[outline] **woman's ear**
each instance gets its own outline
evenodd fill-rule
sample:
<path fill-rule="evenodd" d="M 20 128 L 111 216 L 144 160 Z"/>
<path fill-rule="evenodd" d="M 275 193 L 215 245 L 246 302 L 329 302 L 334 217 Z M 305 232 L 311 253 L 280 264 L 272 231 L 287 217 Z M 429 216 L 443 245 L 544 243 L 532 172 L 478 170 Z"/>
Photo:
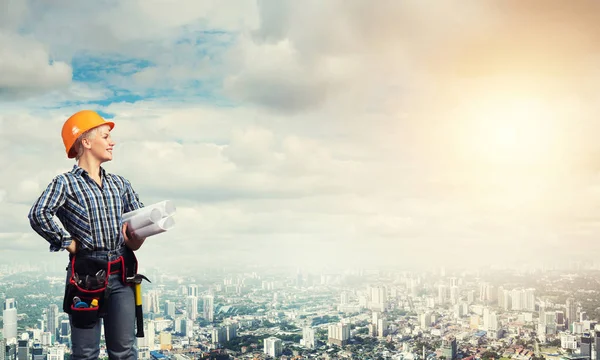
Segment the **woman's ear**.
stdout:
<path fill-rule="evenodd" d="M 87 149 L 91 149 L 91 142 L 89 138 L 83 138 L 81 142 L 83 147 Z"/>

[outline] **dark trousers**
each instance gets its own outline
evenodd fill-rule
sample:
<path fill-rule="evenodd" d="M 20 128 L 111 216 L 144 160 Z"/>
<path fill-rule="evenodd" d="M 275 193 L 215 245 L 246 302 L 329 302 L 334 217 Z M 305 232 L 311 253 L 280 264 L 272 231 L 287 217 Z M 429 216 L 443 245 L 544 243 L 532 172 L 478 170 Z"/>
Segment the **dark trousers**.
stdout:
<path fill-rule="evenodd" d="M 103 317 L 102 321 L 98 321 L 93 328 L 87 329 L 74 327 L 71 320 L 71 326 L 72 360 L 82 359 L 97 360 L 99 356 L 101 329 L 103 323 L 106 345 L 109 359 L 130 360 L 137 360 L 138 355 L 135 345 L 135 299 L 134 288 L 123 284 L 121 273 L 109 275 L 108 286 L 109 295 L 106 305 L 106 313 Z M 100 251 L 77 254 L 78 259 L 85 257 L 95 257 L 109 261 L 113 261 L 123 254 L 123 249 L 114 251 Z M 71 261 L 67 269 L 67 282 L 71 269 Z"/>

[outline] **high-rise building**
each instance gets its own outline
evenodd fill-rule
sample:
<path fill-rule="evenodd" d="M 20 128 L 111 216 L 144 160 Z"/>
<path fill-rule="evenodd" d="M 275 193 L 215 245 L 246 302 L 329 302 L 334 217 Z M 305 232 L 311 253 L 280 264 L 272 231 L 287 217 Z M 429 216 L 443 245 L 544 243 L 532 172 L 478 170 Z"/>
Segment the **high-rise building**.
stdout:
<path fill-rule="evenodd" d="M 350 325 L 348 324 L 339 323 L 334 325 L 329 325 L 328 330 L 328 344 L 334 344 L 340 346 L 346 345 L 347 341 L 350 339 Z"/>
<path fill-rule="evenodd" d="M 164 331 L 163 331 L 159 333 L 159 337 L 160 349 L 163 350 L 171 350 L 172 348 L 172 334 L 168 332 Z"/>
<path fill-rule="evenodd" d="M 591 358 L 592 348 L 592 337 L 590 333 L 586 333 L 582 335 L 581 340 L 580 351 L 580 355 L 589 358 Z"/>
<path fill-rule="evenodd" d="M 205 319 L 210 322 L 214 322 L 214 296 L 212 295 L 206 295 L 204 298 L 203 315 L 204 319 Z"/>
<path fill-rule="evenodd" d="M 213 344 L 222 343 L 226 342 L 227 340 L 227 329 L 224 327 L 220 327 L 216 328 L 213 328 L 212 333 L 212 340 Z"/>
<path fill-rule="evenodd" d="M 160 313 L 159 294 L 156 290 L 152 290 L 150 293 L 151 295 L 151 299 L 152 303 L 151 305 L 150 312 L 155 313 L 153 314 L 158 314 Z"/>
<path fill-rule="evenodd" d="M 438 303 L 440 304 L 444 304 L 446 300 L 447 289 L 446 285 L 442 284 L 441 283 L 438 287 Z"/>
<path fill-rule="evenodd" d="M 377 311 L 385 311 L 386 307 L 387 299 L 387 288 L 384 286 L 376 286 L 371 288 L 370 295 L 371 299 L 370 308 Z"/>
<path fill-rule="evenodd" d="M 53 339 L 56 339 L 57 330 L 58 326 L 59 310 L 58 306 L 55 304 L 50 304 L 47 310 L 47 324 L 46 331 L 51 333 L 53 335 Z"/>
<path fill-rule="evenodd" d="M 194 296 L 188 296 L 187 299 L 186 304 L 186 308 L 188 319 L 194 320 L 197 318 L 198 314 L 198 298 Z"/>
<path fill-rule="evenodd" d="M 303 330 L 303 338 L 304 346 L 309 349 L 315 349 L 315 331 L 313 328 L 309 327 L 305 327 Z"/>
<path fill-rule="evenodd" d="M 459 288 L 456 286 L 452 286 L 450 289 L 450 301 L 453 305 L 458 303 L 459 297 Z"/>
<path fill-rule="evenodd" d="M 189 338 L 193 337 L 193 320 L 188 318 L 189 319 L 185 319 L 184 324 L 184 328 L 183 330 L 184 336 Z"/>
<path fill-rule="evenodd" d="M 190 296 L 198 297 L 199 295 L 199 286 L 195 284 L 192 284 L 188 286 L 188 291 L 187 295 Z"/>
<path fill-rule="evenodd" d="M 171 318 L 175 318 L 175 304 L 173 301 L 167 300 L 165 302 L 165 312 L 164 310 L 165 315 L 171 317 Z"/>
<path fill-rule="evenodd" d="M 71 331 L 69 320 L 65 319 L 60 322 L 59 327 L 59 334 L 60 342 L 64 344 L 69 343 L 70 339 Z"/>
<path fill-rule="evenodd" d="M 345 291 L 344 290 L 341 294 L 340 299 L 340 303 L 341 305 L 345 305 L 348 304 L 348 293 Z"/>
<path fill-rule="evenodd" d="M 467 292 L 467 302 L 468 304 L 472 304 L 474 302 L 475 296 L 475 291 L 473 290 L 471 290 Z"/>
<path fill-rule="evenodd" d="M 452 337 L 448 338 L 446 338 L 442 340 L 442 355 L 448 360 L 453 360 L 457 359 L 457 345 L 456 338 Z"/>
<path fill-rule="evenodd" d="M 381 337 L 387 336 L 388 331 L 388 327 L 387 320 L 383 318 L 379 318 L 377 324 L 377 334 L 380 338 Z M 348 332 L 348 339 L 349 337 L 349 330 Z"/>
<path fill-rule="evenodd" d="M 275 358 L 281 356 L 282 352 L 282 341 L 279 339 L 275 337 L 271 337 L 264 340 L 264 353 L 267 355 Z"/>
<path fill-rule="evenodd" d="M 226 334 L 227 341 L 231 341 L 233 339 L 237 337 L 237 325 L 235 324 L 229 324 L 225 326 Z"/>
<path fill-rule="evenodd" d="M 567 328 L 570 328 L 573 323 L 577 321 L 577 313 L 576 315 L 577 309 L 575 299 L 571 297 L 566 300 L 566 309 L 565 313 L 566 321 Z"/>
<path fill-rule="evenodd" d="M 155 290 L 151 290 L 146 292 L 142 295 L 143 301 L 142 300 L 143 313 L 149 313 L 160 314 L 160 308 L 158 292 Z"/>
<path fill-rule="evenodd" d="M 504 308 L 505 306 L 505 297 L 504 295 L 505 291 L 503 287 L 499 285 L 498 290 L 497 299 L 497 303 L 499 307 Z"/>
<path fill-rule="evenodd" d="M 48 350 L 47 356 L 47 360 L 64 360 L 65 348 L 61 346 L 56 346 L 58 347 L 50 347 Z"/>
<path fill-rule="evenodd" d="M 18 346 L 17 359 L 20 360 L 29 360 L 30 356 L 29 347 L 29 341 L 27 338 L 23 339 L 18 340 Z"/>
<path fill-rule="evenodd" d="M 526 289 L 524 290 L 525 296 L 524 309 L 528 311 L 535 311 L 535 289 L 529 288 L 531 289 Z"/>
<path fill-rule="evenodd" d="M 5 339 L 9 342 L 13 339 L 17 339 L 17 306 L 16 302 L 14 298 L 7 298 L 4 303 L 3 318 L 3 334 Z"/>
<path fill-rule="evenodd" d="M 31 360 L 46 360 L 47 356 L 46 350 L 43 347 L 40 343 L 34 343 L 32 348 L 31 351 Z"/>
<path fill-rule="evenodd" d="M 0 334 L 0 360 L 5 360 L 6 348 L 6 341 L 1 333 Z"/>
<path fill-rule="evenodd" d="M 600 331 L 594 331 L 593 333 L 594 337 L 595 359 L 600 359 Z"/>

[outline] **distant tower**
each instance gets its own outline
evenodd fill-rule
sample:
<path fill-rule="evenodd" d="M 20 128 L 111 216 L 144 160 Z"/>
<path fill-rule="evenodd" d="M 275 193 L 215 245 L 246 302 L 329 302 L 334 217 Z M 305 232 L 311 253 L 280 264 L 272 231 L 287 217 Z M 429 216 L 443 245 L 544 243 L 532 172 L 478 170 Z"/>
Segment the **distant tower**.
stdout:
<path fill-rule="evenodd" d="M 591 358 L 592 346 L 592 339 L 591 334 L 587 333 L 586 333 L 582 335 L 581 340 L 580 352 L 581 356 L 584 356 L 588 358 Z"/>
<path fill-rule="evenodd" d="M 190 284 L 192 285 L 188 285 L 188 296 L 191 296 L 198 297 L 198 294 L 199 286 L 195 284 Z"/>
<path fill-rule="evenodd" d="M 303 334 L 304 346 L 309 349 L 315 349 L 315 331 L 313 328 L 309 327 L 305 327 L 303 330 Z"/>
<path fill-rule="evenodd" d="M 568 298 L 566 301 L 566 318 L 567 328 L 570 329 L 573 323 L 577 321 L 576 309 L 577 311 L 575 300 L 574 298 Z"/>
<path fill-rule="evenodd" d="M 58 310 L 58 306 L 55 304 L 50 304 L 47 310 L 47 331 L 51 333 L 53 337 L 53 341 L 56 339 L 56 335 L 58 326 L 58 317 L 59 313 Z"/>
<path fill-rule="evenodd" d="M 3 332 L 4 338 L 8 341 L 17 338 L 17 312 L 16 303 L 14 298 L 7 298 L 4 303 L 3 318 Z"/>
<path fill-rule="evenodd" d="M 594 340 L 595 350 L 596 356 L 595 357 L 596 359 L 600 359 L 600 331 L 594 331 Z"/>
<path fill-rule="evenodd" d="M 189 296 L 187 297 L 186 308 L 188 316 L 188 319 L 193 320 L 195 320 L 198 314 L 198 301 L 197 297 L 193 296 Z"/>
<path fill-rule="evenodd" d="M 207 321 L 212 322 L 214 321 L 214 296 L 212 295 L 206 295 L 204 298 L 203 316 Z"/>

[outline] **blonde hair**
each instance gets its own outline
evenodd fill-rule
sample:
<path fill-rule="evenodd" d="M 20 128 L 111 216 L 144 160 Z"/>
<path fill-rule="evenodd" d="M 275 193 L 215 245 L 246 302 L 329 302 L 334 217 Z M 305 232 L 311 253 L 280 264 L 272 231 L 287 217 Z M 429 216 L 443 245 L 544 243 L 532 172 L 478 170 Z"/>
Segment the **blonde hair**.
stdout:
<path fill-rule="evenodd" d="M 87 131 L 82 134 L 76 140 L 73 146 L 76 152 L 76 155 L 75 160 L 77 161 L 80 159 L 84 152 L 84 148 L 81 142 L 85 139 L 94 139 L 96 136 L 99 130 L 106 127 L 110 128 L 108 125 L 104 124 L 105 125 L 98 126 Z"/>

